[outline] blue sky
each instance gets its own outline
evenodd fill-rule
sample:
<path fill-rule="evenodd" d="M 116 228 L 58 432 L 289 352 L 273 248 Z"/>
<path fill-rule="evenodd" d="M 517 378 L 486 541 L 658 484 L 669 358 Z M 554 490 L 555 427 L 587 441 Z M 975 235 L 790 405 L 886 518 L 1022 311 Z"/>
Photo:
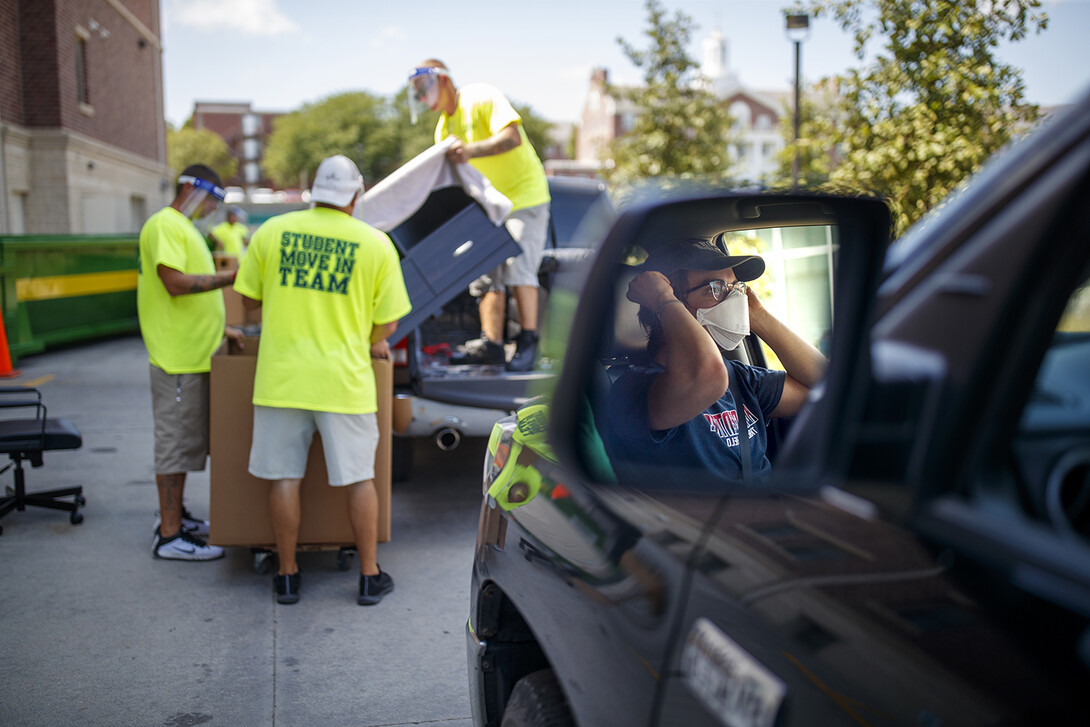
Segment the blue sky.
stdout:
<path fill-rule="evenodd" d="M 460 3 L 419 0 L 384 2 L 367 0 L 161 0 L 166 117 L 177 127 L 192 113 L 194 101 L 249 101 L 257 111 L 289 111 L 340 92 L 363 90 L 386 96 L 399 90 L 411 66 L 428 57 L 441 58 L 450 68 L 457 84 L 480 81 L 493 84 L 550 121 L 576 121 L 580 115 L 592 67 L 605 67 L 614 83 L 635 83 L 640 75 L 623 54 L 616 40 L 619 36 L 639 48 L 646 47 L 647 15 L 643 0 L 552 0 L 544 2 L 465 0 Z M 784 35 L 782 10 L 790 0 L 660 0 L 671 17 L 679 10 L 696 22 L 689 55 L 700 60 L 703 39 L 717 27 L 729 41 L 729 65 L 746 85 L 759 89 L 790 89 L 793 75 L 793 46 Z M 1085 48 L 1090 31 L 1090 0 L 1047 0 L 1043 5 L 1051 20 L 1047 31 L 1000 50 L 1000 59 L 1023 69 L 1029 100 L 1044 105 L 1063 104 L 1090 84 L 1090 55 Z M 851 39 L 830 20 L 812 21 L 810 38 L 802 46 L 803 79 L 812 81 L 859 64 L 851 52 Z"/>

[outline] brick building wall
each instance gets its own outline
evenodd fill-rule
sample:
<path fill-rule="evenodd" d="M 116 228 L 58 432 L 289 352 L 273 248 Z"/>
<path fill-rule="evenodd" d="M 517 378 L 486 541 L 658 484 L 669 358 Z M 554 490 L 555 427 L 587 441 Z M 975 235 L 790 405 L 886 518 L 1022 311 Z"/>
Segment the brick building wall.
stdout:
<path fill-rule="evenodd" d="M 224 180 L 225 185 L 249 188 L 272 188 L 276 187 L 264 170 L 262 163 L 267 138 L 273 132 L 273 121 L 283 113 L 254 111 L 249 102 L 221 102 L 197 101 L 192 116 L 193 127 L 198 130 L 204 129 L 214 132 L 224 140 L 231 154 L 239 162 L 235 176 Z"/>
<path fill-rule="evenodd" d="M 22 123 L 23 115 L 22 94 L 21 59 L 19 40 L 18 6 L 20 0 L 0 0 L 0 18 L 11 18 L 13 22 L 0 22 L 0 118 L 13 123 Z"/>
<path fill-rule="evenodd" d="M 145 218 L 168 201 L 173 176 L 166 163 L 159 0 L 0 0 L 0 225 L 0 232 L 46 234 L 133 232 L 139 228 Z"/>

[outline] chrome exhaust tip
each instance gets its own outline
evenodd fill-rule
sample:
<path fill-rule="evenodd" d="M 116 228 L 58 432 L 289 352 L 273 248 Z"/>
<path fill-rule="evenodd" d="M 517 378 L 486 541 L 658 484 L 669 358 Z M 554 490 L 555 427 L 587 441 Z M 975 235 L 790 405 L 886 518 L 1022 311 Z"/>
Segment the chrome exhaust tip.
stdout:
<path fill-rule="evenodd" d="M 450 427 L 446 427 L 437 431 L 435 435 L 435 442 L 439 449 L 443 451 L 452 451 L 458 447 L 462 438 L 461 432 L 457 429 Z"/>

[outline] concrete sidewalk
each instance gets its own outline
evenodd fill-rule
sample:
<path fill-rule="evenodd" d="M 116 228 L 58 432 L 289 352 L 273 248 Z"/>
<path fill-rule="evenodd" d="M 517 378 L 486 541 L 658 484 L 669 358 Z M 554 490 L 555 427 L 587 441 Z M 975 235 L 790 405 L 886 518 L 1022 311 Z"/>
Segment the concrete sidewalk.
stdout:
<path fill-rule="evenodd" d="M 355 558 L 348 571 L 338 570 L 335 551 L 302 552 L 299 560 L 304 577 L 301 603 L 289 607 L 275 604 L 269 575 L 257 575 L 250 549 L 231 548 L 225 558 L 207 564 L 153 560 L 151 542 L 157 501 L 152 464 L 152 436 L 146 353 L 138 335 L 63 349 L 19 360 L 20 376 L 0 384 L 38 386 L 51 416 L 73 419 L 84 437 L 79 451 L 47 453 L 43 468 L 27 470 L 27 491 L 82 483 L 87 501 L 82 525 L 71 525 L 65 512 L 32 508 L 0 518 L 0 725 L 20 727 L 71 725 L 111 727 L 165 725 L 288 726 L 436 724 L 469 727 L 464 637 L 471 563 L 480 498 L 480 470 L 484 440 L 467 440 L 454 453 L 418 448 L 414 479 L 394 485 L 391 542 L 379 546 L 379 563 L 395 578 L 397 590 L 376 607 L 362 608 L 355 603 L 358 578 Z M 186 489 L 187 506 L 197 515 L 208 515 L 208 472 L 190 476 Z M 10 471 L 0 477 L 10 487 Z"/>

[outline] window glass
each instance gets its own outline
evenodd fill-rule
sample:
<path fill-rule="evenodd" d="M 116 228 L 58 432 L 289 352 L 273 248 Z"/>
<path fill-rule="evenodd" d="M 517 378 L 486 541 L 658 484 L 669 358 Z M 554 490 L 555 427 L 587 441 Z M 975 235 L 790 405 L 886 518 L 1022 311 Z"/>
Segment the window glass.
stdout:
<path fill-rule="evenodd" d="M 828 228 L 824 227 L 808 226 L 810 227 L 801 227 L 785 228 L 781 230 L 783 241 L 783 245 L 785 249 L 793 249 L 817 246 L 824 246 L 826 243 L 827 232 Z"/>
<path fill-rule="evenodd" d="M 785 292 L 788 325 L 797 333 L 824 353 L 828 354 L 828 340 L 831 334 L 832 290 L 831 271 L 825 255 L 785 260 L 786 283 Z"/>
<path fill-rule="evenodd" d="M 81 37 L 76 37 L 75 60 L 75 66 L 77 99 L 79 103 L 90 104 L 90 99 L 87 78 L 87 47 L 85 39 Z"/>
<path fill-rule="evenodd" d="M 556 247 L 565 247 L 581 244 L 574 239 L 576 230 L 594 204 L 603 197 L 603 193 L 596 190 L 571 190 L 552 187 L 550 193 L 552 200 L 550 206 L 551 221 L 556 233 Z"/>
<path fill-rule="evenodd" d="M 827 354 L 833 313 L 832 283 L 836 249 L 834 229 L 828 226 L 806 226 L 802 227 L 773 228 L 736 232 L 728 236 L 728 246 L 733 254 L 758 254 L 766 261 L 766 273 L 752 284 L 764 305 L 805 340 Z M 762 342 L 766 362 L 772 368 L 782 369 L 782 365 L 769 347 Z"/>
<path fill-rule="evenodd" d="M 1090 282 L 1084 281 L 1070 297 L 1037 377 L 1031 399 L 1022 417 L 1022 429 L 1032 431 L 1048 429 L 1090 428 Z"/>
<path fill-rule="evenodd" d="M 1085 275 L 1082 283 L 1070 295 L 1034 383 L 1029 400 L 1020 420 L 1019 432 L 1013 448 L 1028 498 L 1053 526 L 1062 532 L 1090 539 L 1090 282 Z"/>

